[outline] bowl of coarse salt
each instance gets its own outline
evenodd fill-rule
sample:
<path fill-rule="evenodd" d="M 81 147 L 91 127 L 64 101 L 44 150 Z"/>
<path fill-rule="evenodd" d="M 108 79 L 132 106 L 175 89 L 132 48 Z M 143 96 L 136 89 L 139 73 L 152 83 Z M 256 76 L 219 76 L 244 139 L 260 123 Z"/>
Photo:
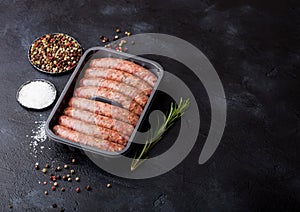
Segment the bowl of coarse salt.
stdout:
<path fill-rule="evenodd" d="M 25 108 L 39 110 L 44 109 L 48 107 L 53 104 L 54 100 L 55 102 L 57 92 L 55 86 L 50 82 L 46 80 L 42 79 L 35 79 L 26 82 L 19 87 L 21 88 L 18 89 L 16 97 L 18 102 Z"/>

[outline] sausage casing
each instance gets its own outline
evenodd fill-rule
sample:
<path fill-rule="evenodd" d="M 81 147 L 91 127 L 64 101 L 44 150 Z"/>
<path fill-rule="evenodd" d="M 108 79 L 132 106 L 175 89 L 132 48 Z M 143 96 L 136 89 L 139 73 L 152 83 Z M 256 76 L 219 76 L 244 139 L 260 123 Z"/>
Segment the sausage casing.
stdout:
<path fill-rule="evenodd" d="M 82 78 L 80 81 L 80 86 L 92 86 L 109 88 L 121 93 L 134 99 L 137 103 L 143 107 L 144 107 L 147 102 L 148 98 L 149 97 L 145 95 L 138 89 L 134 87 L 121 82 L 113 81 L 115 80 L 110 80 L 102 78 Z"/>
<path fill-rule="evenodd" d="M 79 108 L 94 113 L 109 117 L 115 119 L 128 123 L 134 126 L 136 126 L 137 123 L 139 118 L 136 114 L 129 111 L 120 107 L 101 102 L 96 101 L 82 98 L 72 97 L 69 102 L 69 106 Z"/>
<path fill-rule="evenodd" d="M 129 136 L 131 135 L 134 129 L 135 128 L 131 125 L 127 123 L 111 118 L 101 115 L 97 115 L 97 114 L 86 111 L 77 108 L 71 107 L 69 107 L 64 110 L 64 114 L 67 116 L 72 117 L 79 120 L 84 121 L 88 123 L 100 126 L 117 131 L 121 134 Z"/>
<path fill-rule="evenodd" d="M 124 149 L 124 146 L 119 144 L 114 143 L 107 140 L 96 138 L 92 136 L 86 135 L 76 131 L 70 129 L 60 125 L 55 125 L 53 128 L 54 133 L 58 136 L 71 141 L 81 144 L 90 146 L 101 149 L 106 151 L 117 152 L 118 152 Z"/>
<path fill-rule="evenodd" d="M 78 132 L 98 138 L 114 142 L 119 144 L 126 145 L 128 140 L 128 136 L 124 136 L 113 130 L 103 127 L 95 125 L 90 124 L 70 117 L 63 115 L 59 117 L 59 125 L 61 125 L 71 129 Z"/>
<path fill-rule="evenodd" d="M 91 67 L 85 70 L 85 77 L 93 78 L 94 77 L 100 77 L 106 79 L 113 80 L 127 84 L 136 88 L 146 95 L 150 95 L 152 90 L 152 88 L 149 84 L 137 77 L 129 73 L 120 70 L 103 68 L 99 67 Z"/>
<path fill-rule="evenodd" d="M 90 63 L 91 68 L 92 67 L 99 67 L 116 69 L 124 71 L 134 75 L 142 79 L 147 82 L 147 83 L 153 87 L 157 81 L 157 77 L 151 72 L 143 67 L 135 63 L 131 62 L 130 61 L 116 58 L 96 58 L 98 59 L 93 59 Z"/>
<path fill-rule="evenodd" d="M 126 109 L 139 115 L 142 113 L 143 108 L 138 104 L 131 98 L 119 92 L 115 91 L 114 90 L 101 87 L 86 86 L 84 87 L 80 87 L 75 90 L 74 95 L 76 97 L 86 98 L 90 99 L 93 97 L 103 97 L 110 100 L 114 101 L 120 104 Z"/>

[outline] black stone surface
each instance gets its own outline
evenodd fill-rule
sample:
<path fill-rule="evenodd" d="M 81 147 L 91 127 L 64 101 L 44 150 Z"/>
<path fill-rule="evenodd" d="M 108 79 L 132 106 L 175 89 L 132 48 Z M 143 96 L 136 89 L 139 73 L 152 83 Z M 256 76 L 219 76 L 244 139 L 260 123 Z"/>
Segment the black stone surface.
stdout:
<path fill-rule="evenodd" d="M 68 211 L 253 211 L 295 211 L 300 209 L 299 149 L 300 105 L 299 97 L 300 91 L 299 81 L 300 57 L 300 9 L 298 1 L 209 0 L 133 1 L 128 0 L 96 1 L 19 1 L 0 0 L 0 90 L 1 94 L 0 127 L 0 211 L 32 211 L 51 210 L 54 203 Z M 210 119 L 208 98 L 200 82 L 183 66 L 169 59 L 160 57 L 155 58 L 161 65 L 183 79 L 194 93 L 200 107 L 201 121 L 201 128 L 197 143 L 187 158 L 173 170 L 161 176 L 145 180 L 129 180 L 116 177 L 100 169 L 84 155 L 48 140 L 37 146 L 38 152 L 34 153 L 33 147 L 29 145 L 34 140 L 32 131 L 36 130 L 39 121 L 46 120 L 52 108 L 41 112 L 26 110 L 18 104 L 15 98 L 17 89 L 23 82 L 36 78 L 44 78 L 54 83 L 60 94 L 70 75 L 50 76 L 36 71 L 27 60 L 27 50 L 33 40 L 43 34 L 54 32 L 64 32 L 76 37 L 85 49 L 102 44 L 99 38 L 102 34 L 113 37 L 115 26 L 134 34 L 149 32 L 165 33 L 182 38 L 200 49 L 209 59 L 217 71 L 223 83 L 227 99 L 228 109 L 228 117 L 225 132 L 220 145 L 211 159 L 203 165 L 198 165 L 198 158 L 206 137 Z M 50 191 L 50 186 L 38 183 L 48 179 L 44 174 L 33 169 L 35 162 L 39 162 L 41 167 L 48 163 L 53 166 L 69 163 L 72 158 L 76 158 L 78 162 L 74 166 L 82 182 L 62 183 L 66 185 L 66 192 Z M 172 142 L 172 131 L 165 136 L 165 142 Z M 88 192 L 83 189 L 86 184 L 91 184 L 92 191 Z M 77 183 L 82 188 L 82 193 L 75 193 Z M 106 183 L 112 183 L 112 188 L 106 189 Z M 44 195 L 45 190 L 49 190 L 49 195 Z"/>

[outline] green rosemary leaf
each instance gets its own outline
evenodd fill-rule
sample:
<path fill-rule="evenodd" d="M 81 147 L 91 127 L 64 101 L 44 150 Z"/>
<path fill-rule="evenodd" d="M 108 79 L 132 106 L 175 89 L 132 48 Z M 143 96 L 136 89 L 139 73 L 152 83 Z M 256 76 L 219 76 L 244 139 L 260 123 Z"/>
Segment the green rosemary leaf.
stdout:
<path fill-rule="evenodd" d="M 183 116 L 185 110 L 189 107 L 190 103 L 190 102 L 189 98 L 183 101 L 181 97 L 178 105 L 177 106 L 172 102 L 170 106 L 170 109 L 163 118 L 163 122 L 160 126 L 159 117 L 158 120 L 158 124 L 156 130 L 150 129 L 147 136 L 147 139 L 143 148 L 140 153 L 136 153 L 131 164 L 131 171 L 133 171 L 146 160 L 149 151 L 161 140 L 163 135 L 175 122 L 177 120 L 182 116 Z"/>

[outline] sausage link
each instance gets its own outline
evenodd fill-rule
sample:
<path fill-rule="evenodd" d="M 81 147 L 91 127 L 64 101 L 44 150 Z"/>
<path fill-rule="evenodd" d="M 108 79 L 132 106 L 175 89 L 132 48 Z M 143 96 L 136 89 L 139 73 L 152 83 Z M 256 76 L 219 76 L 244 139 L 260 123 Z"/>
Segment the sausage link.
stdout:
<path fill-rule="evenodd" d="M 94 97 L 103 97 L 110 100 L 114 101 L 122 105 L 122 107 L 126 109 L 139 115 L 142 113 L 143 108 L 129 97 L 126 96 L 119 92 L 109 89 L 101 87 L 96 87 L 88 86 L 86 87 L 80 87 L 75 90 L 74 95 L 76 97 L 86 98 L 90 99 Z"/>
<path fill-rule="evenodd" d="M 105 140 L 93 137 L 93 136 L 86 135 L 70 129 L 60 125 L 57 125 L 53 127 L 53 129 L 54 133 L 58 136 L 65 139 L 81 144 L 86 145 L 97 148 L 107 151 L 114 152 L 118 152 L 126 148 L 122 145 L 118 144 Z"/>
<path fill-rule="evenodd" d="M 127 84 L 136 88 L 146 95 L 150 95 L 151 94 L 152 88 L 149 84 L 137 77 L 129 73 L 120 70 L 103 68 L 97 67 L 93 67 L 95 68 L 90 68 L 86 69 L 85 73 L 85 77 L 89 77 L 91 78 L 96 77 L 100 77 L 106 79 L 113 80 Z"/>
<path fill-rule="evenodd" d="M 98 59 L 93 59 L 90 63 L 91 68 L 92 67 L 99 67 L 116 69 L 124 71 L 134 75 L 142 79 L 147 82 L 147 83 L 153 87 L 157 81 L 157 77 L 151 72 L 143 67 L 135 63 L 126 60 L 114 58 L 96 58 Z"/>
<path fill-rule="evenodd" d="M 134 126 L 137 124 L 139 117 L 135 114 L 125 109 L 112 105 L 105 103 L 92 100 L 90 100 L 82 98 L 72 97 L 69 102 L 69 106 L 79 108 L 85 110 L 101 115 L 115 119 L 128 123 Z"/>
<path fill-rule="evenodd" d="M 135 128 L 131 125 L 127 123 L 111 118 L 86 111 L 79 109 L 71 107 L 69 107 L 64 110 L 64 114 L 67 116 L 84 121 L 88 123 L 93 124 L 107 128 L 118 132 L 121 134 L 129 136 L 131 135 L 134 129 Z"/>
<path fill-rule="evenodd" d="M 117 132 L 113 130 L 103 127 L 95 125 L 90 124 L 64 115 L 61 115 L 59 119 L 59 125 L 61 125 L 84 134 L 96 137 L 102 139 L 117 143 L 119 144 L 126 145 L 128 140 L 128 136 L 123 136 L 121 135 Z"/>
<path fill-rule="evenodd" d="M 112 89 L 121 93 L 134 99 L 137 103 L 143 107 L 146 105 L 148 98 L 147 96 L 143 94 L 136 88 L 121 82 L 118 82 L 113 80 L 109 80 L 101 78 L 82 78 L 80 81 L 80 86 L 92 86 L 103 87 L 107 88 Z"/>

